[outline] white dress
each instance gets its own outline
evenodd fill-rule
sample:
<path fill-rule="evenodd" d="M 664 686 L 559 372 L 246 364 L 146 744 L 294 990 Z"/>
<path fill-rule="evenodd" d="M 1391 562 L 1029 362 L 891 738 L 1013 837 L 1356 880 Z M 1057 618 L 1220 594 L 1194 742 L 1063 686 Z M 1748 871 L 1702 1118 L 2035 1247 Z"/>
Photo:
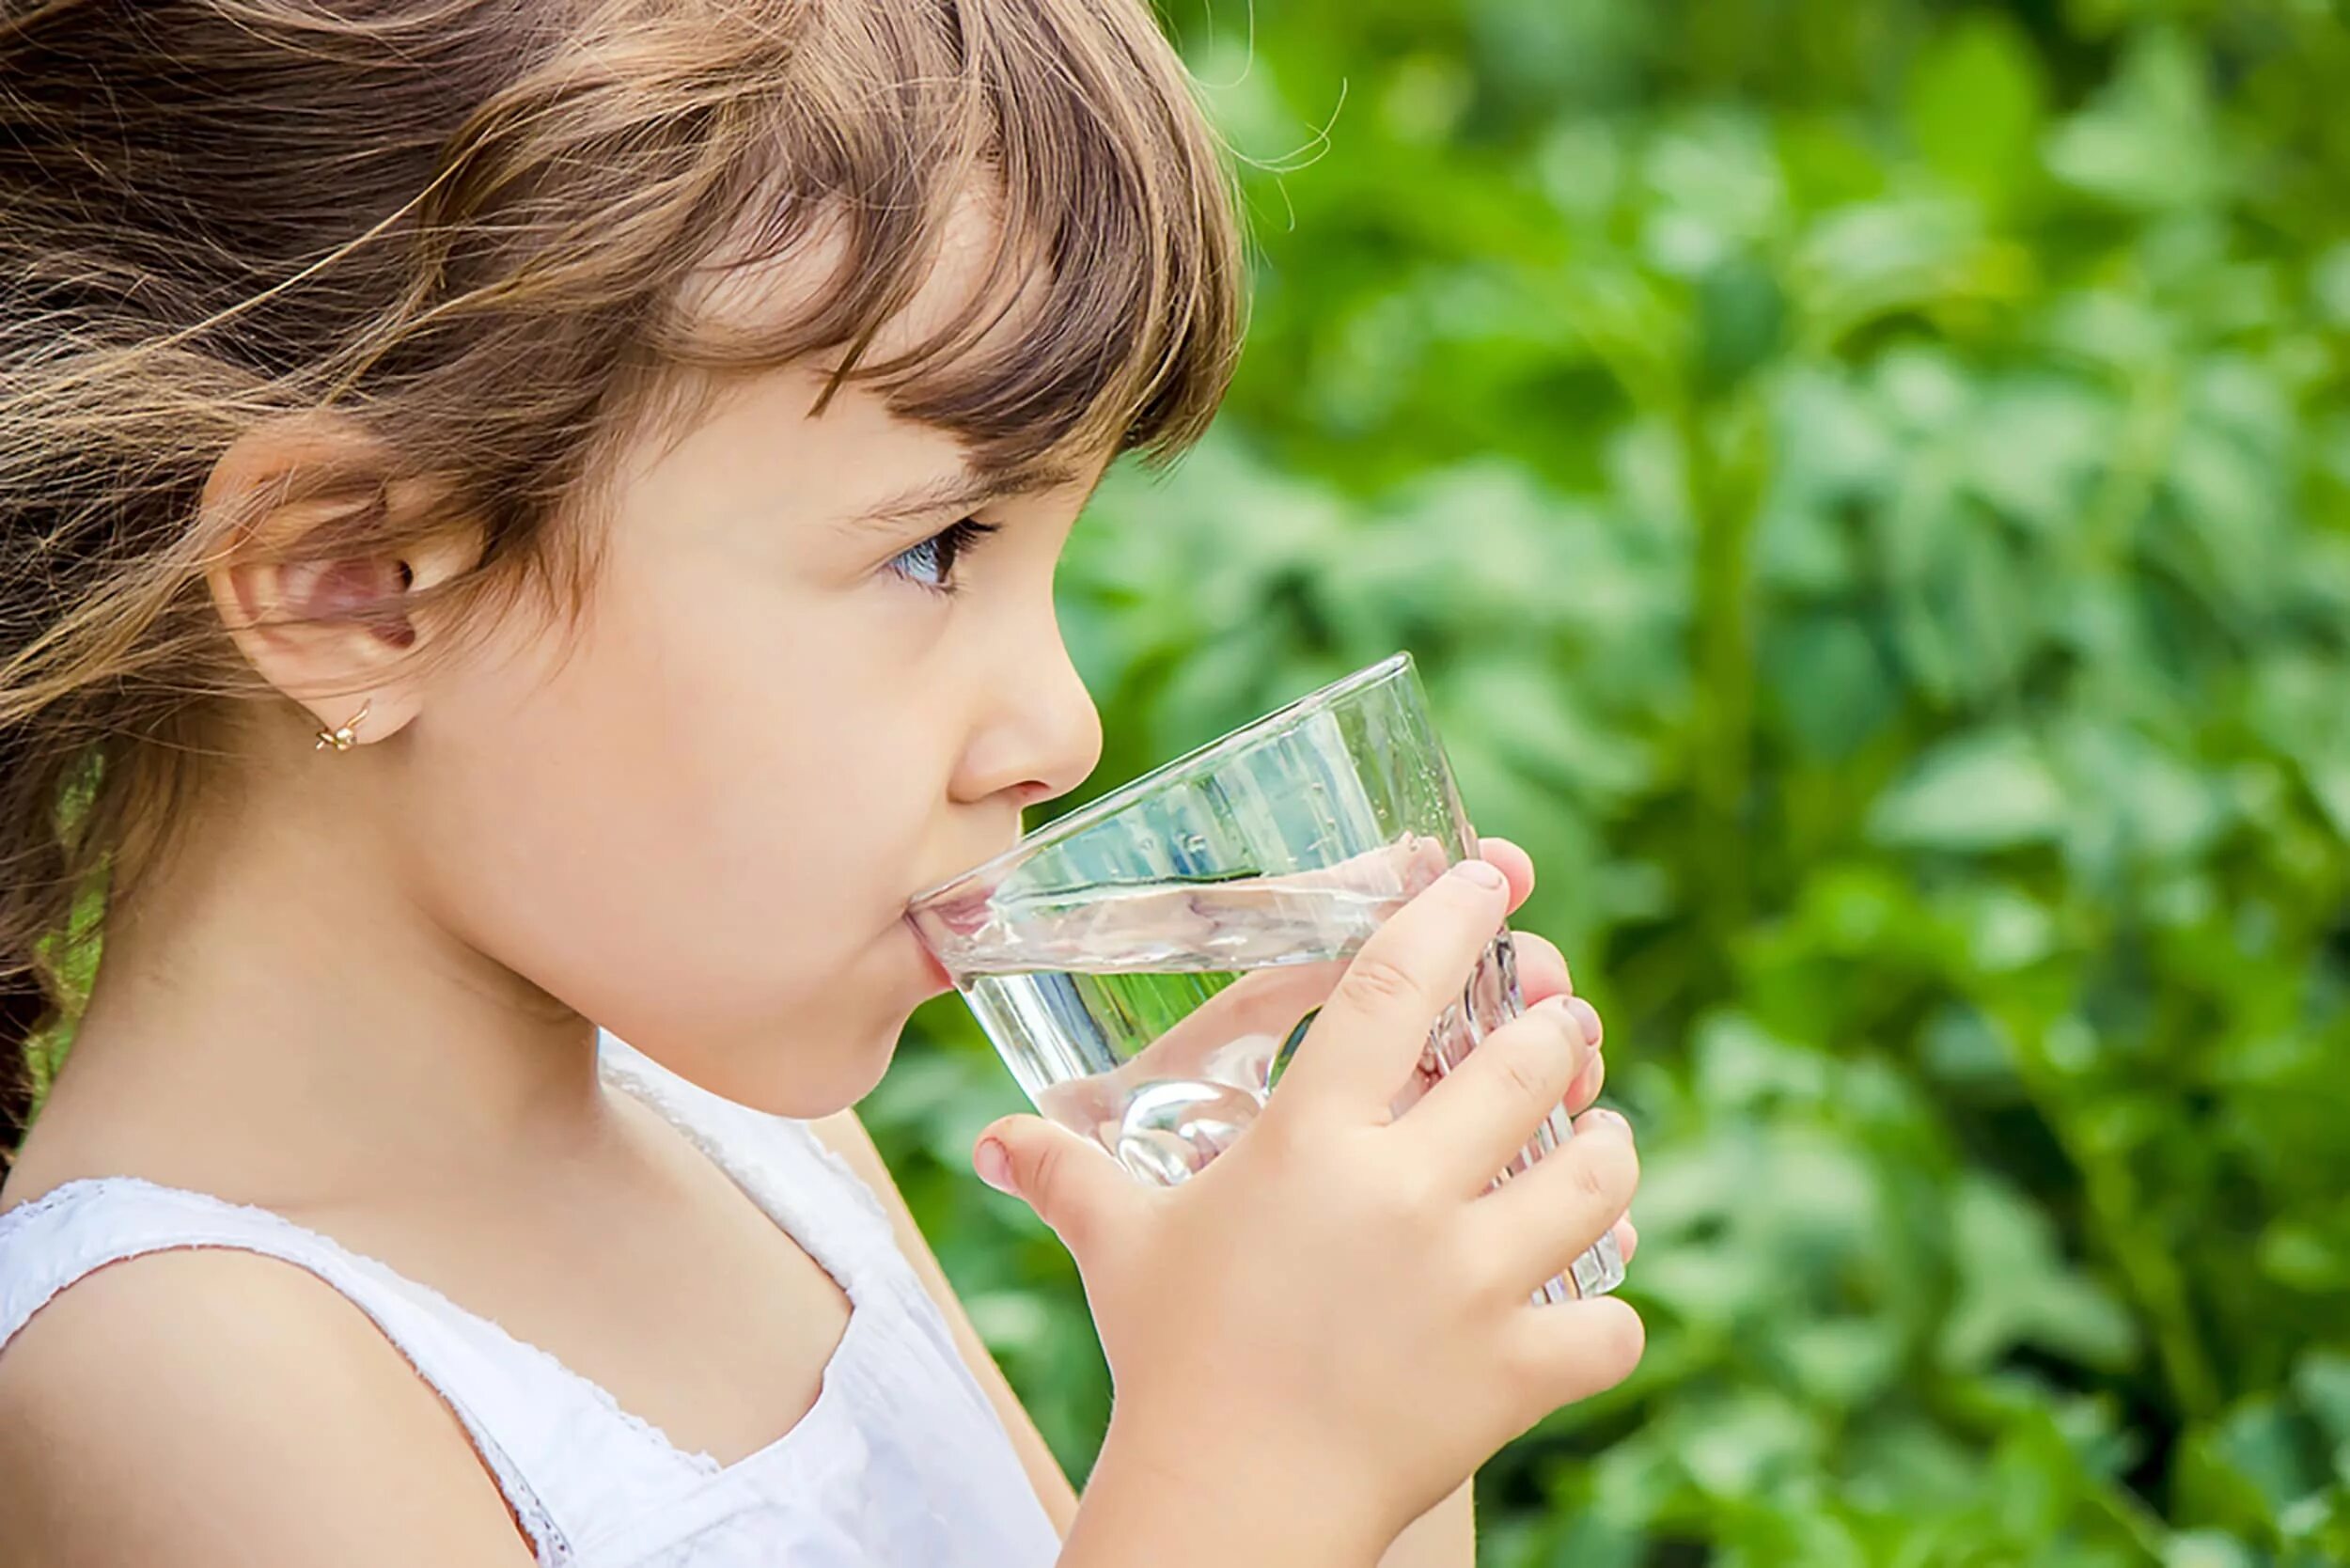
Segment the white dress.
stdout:
<path fill-rule="evenodd" d="M 606 1081 L 637 1096 L 682 1130 L 842 1286 L 853 1310 L 813 1407 L 776 1442 L 729 1466 L 682 1450 L 555 1357 L 380 1263 L 268 1212 L 122 1176 L 75 1181 L 0 1215 L 0 1350 L 54 1294 L 105 1263 L 162 1249 L 227 1246 L 303 1266 L 362 1309 L 456 1413 L 547 1568 L 1030 1568 L 1056 1560 L 1060 1545 L 998 1418 L 960 1356 L 945 1321 L 903 1256 L 876 1197 L 804 1123 L 754 1111 L 705 1092 L 606 1034 L 601 1058 Z"/>

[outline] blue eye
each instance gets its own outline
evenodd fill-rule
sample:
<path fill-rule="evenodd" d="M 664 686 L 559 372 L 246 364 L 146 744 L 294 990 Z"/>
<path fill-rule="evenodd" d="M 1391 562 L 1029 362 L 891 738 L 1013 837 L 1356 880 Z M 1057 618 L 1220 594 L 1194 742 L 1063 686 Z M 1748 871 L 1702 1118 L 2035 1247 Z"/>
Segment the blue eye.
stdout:
<path fill-rule="evenodd" d="M 1000 530 L 1000 525 L 985 524 L 967 517 L 893 557 L 887 569 L 924 589 L 946 596 L 961 590 L 953 575 L 964 554 L 976 548 L 980 541 Z"/>

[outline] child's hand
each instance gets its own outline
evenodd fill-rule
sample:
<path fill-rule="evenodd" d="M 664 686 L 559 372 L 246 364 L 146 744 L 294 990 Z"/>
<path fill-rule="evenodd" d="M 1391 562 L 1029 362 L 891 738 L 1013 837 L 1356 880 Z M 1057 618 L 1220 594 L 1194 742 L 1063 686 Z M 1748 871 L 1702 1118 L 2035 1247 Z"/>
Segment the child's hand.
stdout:
<path fill-rule="evenodd" d="M 1637 1165 L 1628 1126 L 1607 1111 L 1586 1115 L 1576 1137 L 1497 1191 L 1486 1189 L 1595 1055 L 1574 1003 L 1555 994 L 1490 1037 L 1401 1120 L 1391 1117 L 1395 1089 L 1409 1075 L 1446 1000 L 1455 998 L 1503 918 L 1505 879 L 1449 873 L 1402 908 L 1365 943 L 1309 1031 L 1272 1100 L 1246 1137 L 1190 1181 L 1170 1190 L 1137 1184 L 1097 1146 L 1031 1116 L 1001 1121 L 982 1140 L 982 1170 L 1026 1199 L 1069 1246 L 1084 1281 L 1114 1374 L 1118 1405 L 1088 1506 L 1108 1476 L 1124 1487 L 1117 1500 L 1137 1513 L 1135 1537 L 1175 1525 L 1138 1498 L 1157 1491 L 1224 1546 L 1228 1563 L 1252 1560 L 1244 1549 L 1261 1544 L 1269 1560 L 1369 1563 L 1405 1525 L 1547 1411 L 1620 1382 L 1640 1358 L 1644 1330 L 1632 1308 L 1613 1298 L 1532 1307 L 1529 1294 L 1602 1236 L 1629 1207 Z M 1071 1557 L 1116 1533 L 1081 1516 Z M 988 1138 L 1001 1143 L 1005 1168 L 986 1172 Z M 1125 1560 L 1118 1546 L 1085 1555 L 1103 1561 Z"/>

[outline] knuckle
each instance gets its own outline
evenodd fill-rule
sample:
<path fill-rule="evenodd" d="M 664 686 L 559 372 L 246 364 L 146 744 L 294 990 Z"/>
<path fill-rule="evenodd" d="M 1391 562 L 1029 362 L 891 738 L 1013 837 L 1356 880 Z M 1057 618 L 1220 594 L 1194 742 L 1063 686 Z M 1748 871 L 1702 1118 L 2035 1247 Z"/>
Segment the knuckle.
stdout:
<path fill-rule="evenodd" d="M 1388 957 L 1367 950 L 1356 956 L 1340 982 L 1357 1003 L 1371 1011 L 1385 1011 L 1418 1003 L 1424 995 L 1424 988 L 1409 971 Z"/>
<path fill-rule="evenodd" d="M 1073 1201 L 1072 1189 L 1076 1186 L 1069 1163 L 1077 1152 L 1067 1140 L 1055 1139 L 1037 1151 L 1023 1190 L 1030 1195 L 1030 1208 L 1073 1249 L 1083 1247 L 1089 1228 L 1082 1205 Z"/>
<path fill-rule="evenodd" d="M 1579 1158 L 1571 1159 L 1572 1184 L 1576 1198 L 1582 1205 L 1612 1215 L 1622 1205 L 1619 1199 L 1620 1184 L 1618 1178 L 1620 1164 L 1606 1157 L 1605 1152 L 1585 1147 Z M 1622 1197 L 1628 1200 L 1629 1190 L 1622 1188 Z M 1571 1143 L 1568 1148 L 1572 1151 L 1577 1146 Z"/>
<path fill-rule="evenodd" d="M 1034 1206 L 1041 1210 L 1050 1208 L 1065 1178 L 1064 1162 L 1067 1151 L 1056 1141 L 1033 1152 L 1021 1186 L 1031 1196 Z"/>
<path fill-rule="evenodd" d="M 1318 1142 L 1324 1129 L 1311 1121 L 1311 1107 L 1302 1101 L 1284 1102 L 1277 1094 L 1248 1128 L 1249 1162 L 1293 1181 L 1323 1155 Z"/>
<path fill-rule="evenodd" d="M 1446 1193 L 1434 1171 L 1416 1163 L 1400 1165 L 1390 1170 L 1383 1190 L 1388 1218 L 1416 1232 L 1436 1227 L 1446 1207 Z"/>
<path fill-rule="evenodd" d="M 1529 1110 L 1545 1111 L 1559 1101 L 1559 1091 L 1553 1058 L 1563 1054 L 1553 1041 L 1532 1039 L 1512 1043 L 1498 1054 L 1500 1076 Z"/>
<path fill-rule="evenodd" d="M 1527 1246 L 1523 1238 L 1513 1234 L 1500 1237 L 1481 1236 L 1459 1248 L 1454 1257 L 1451 1275 L 1462 1281 L 1476 1299 L 1498 1302 L 1513 1302 L 1525 1296 Z"/>
<path fill-rule="evenodd" d="M 1456 1213 L 1461 1195 L 1451 1191 L 1432 1161 L 1393 1159 L 1364 1168 L 1357 1192 L 1365 1193 L 1377 1224 L 1413 1240 L 1413 1246 L 1449 1254 L 1457 1245 Z"/>

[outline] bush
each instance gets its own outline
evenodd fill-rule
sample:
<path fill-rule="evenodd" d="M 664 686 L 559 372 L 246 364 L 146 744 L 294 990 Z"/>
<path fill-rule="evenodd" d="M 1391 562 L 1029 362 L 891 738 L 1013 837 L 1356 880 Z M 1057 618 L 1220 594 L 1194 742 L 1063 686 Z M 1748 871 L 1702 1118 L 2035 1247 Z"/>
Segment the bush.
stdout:
<path fill-rule="evenodd" d="M 1263 259 L 1252 346 L 1218 432 L 1167 479 L 1121 472 L 1079 528 L 1062 575 L 1064 622 L 1110 730 L 1099 789 L 1399 646 L 1417 652 L 1478 823 L 1528 846 L 1544 879 L 1520 922 L 1558 938 L 1611 1025 L 1610 1090 L 1644 1131 L 1643 1247 L 1627 1290 L 1653 1325 L 1645 1368 L 1622 1389 L 1546 1420 L 1480 1478 L 1485 1560 L 1494 1564 L 2312 1564 L 2350 1560 L 2350 930 L 2342 922 L 2350 822 L 2350 225 L 2349 37 L 2325 6 L 2100 0 L 1966 8 L 1905 0 L 1290 0 L 1176 19 L 1218 115 L 1244 151 Z M 967 1175 L 970 1135 L 1018 1098 L 958 1002 L 930 1003 L 867 1115 L 988 1338 L 1075 1475 L 1098 1444 L 1108 1394 L 1073 1271 L 1048 1232 Z"/>

